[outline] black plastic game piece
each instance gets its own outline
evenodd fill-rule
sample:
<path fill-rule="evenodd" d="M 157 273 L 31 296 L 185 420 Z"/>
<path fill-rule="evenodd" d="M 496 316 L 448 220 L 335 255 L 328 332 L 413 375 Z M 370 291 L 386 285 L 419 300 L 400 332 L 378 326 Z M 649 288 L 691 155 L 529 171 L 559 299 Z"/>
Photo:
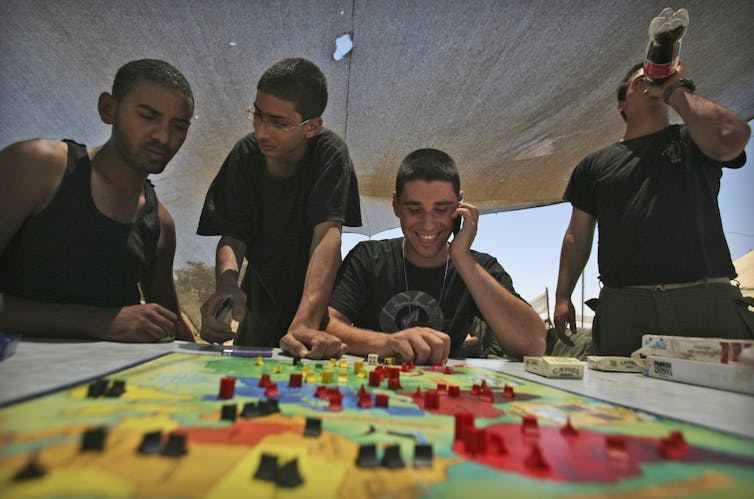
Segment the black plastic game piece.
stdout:
<path fill-rule="evenodd" d="M 13 476 L 13 481 L 19 481 L 32 479 L 41 477 L 46 474 L 46 469 L 39 464 L 35 455 L 30 461 Z"/>
<path fill-rule="evenodd" d="M 100 379 L 94 382 L 93 382 L 88 385 L 87 398 L 96 398 L 100 397 L 104 395 L 107 389 L 109 382 L 105 379 Z"/>
<path fill-rule="evenodd" d="M 248 402 L 244 404 L 244 405 L 240 415 L 241 417 L 246 419 L 258 417 L 263 415 L 261 410 L 258 406 L 256 402 Z"/>
<path fill-rule="evenodd" d="M 161 454 L 168 457 L 179 457 L 183 455 L 187 452 L 186 445 L 186 439 L 185 435 L 178 433 L 171 433 L 166 444 L 162 449 Z"/>
<path fill-rule="evenodd" d="M 152 454 L 159 454 L 162 449 L 162 435 L 160 431 L 156 431 L 150 432 L 144 434 L 142 442 L 138 449 L 138 453 L 147 455 Z"/>
<path fill-rule="evenodd" d="M 264 401 L 260 400 L 258 404 L 259 409 L 262 415 L 266 415 L 275 413 L 280 412 L 278 401 L 277 399 L 268 399 Z"/>
<path fill-rule="evenodd" d="M 235 422 L 237 415 L 237 404 L 226 404 L 222 406 L 221 413 L 221 420 L 229 420 L 227 421 Z"/>
<path fill-rule="evenodd" d="M 381 464 L 384 467 L 391 469 L 404 468 L 405 464 L 400 454 L 400 446 L 396 444 L 385 447 L 383 458 Z"/>
<path fill-rule="evenodd" d="M 298 469 L 297 459 L 295 458 L 278 468 L 276 474 L 275 483 L 283 487 L 291 488 L 302 484 L 303 480 Z"/>
<path fill-rule="evenodd" d="M 416 443 L 414 450 L 414 467 L 419 468 L 432 467 L 433 455 L 433 450 L 431 444 L 422 444 Z"/>
<path fill-rule="evenodd" d="M 102 451 L 104 447 L 104 442 L 107 430 L 106 430 L 105 426 L 87 430 L 83 435 L 81 446 L 81 451 Z"/>
<path fill-rule="evenodd" d="M 376 454 L 376 444 L 366 444 L 364 445 L 360 445 L 358 454 L 356 462 L 357 466 L 364 468 L 370 468 L 377 467 L 379 464 Z"/>
<path fill-rule="evenodd" d="M 300 364 L 302 358 L 294 356 L 292 359 L 292 365 L 296 365 Z"/>
<path fill-rule="evenodd" d="M 277 456 L 263 453 L 257 470 L 254 475 L 254 478 L 267 481 L 275 481 L 277 476 Z"/>
<path fill-rule="evenodd" d="M 315 418 L 307 417 L 304 431 L 303 435 L 307 437 L 315 437 L 320 436 L 322 428 L 322 422 L 320 418 Z"/>
<path fill-rule="evenodd" d="M 116 398 L 120 397 L 125 391 L 125 380 L 114 380 L 110 388 L 106 391 L 104 395 L 105 397 Z"/>

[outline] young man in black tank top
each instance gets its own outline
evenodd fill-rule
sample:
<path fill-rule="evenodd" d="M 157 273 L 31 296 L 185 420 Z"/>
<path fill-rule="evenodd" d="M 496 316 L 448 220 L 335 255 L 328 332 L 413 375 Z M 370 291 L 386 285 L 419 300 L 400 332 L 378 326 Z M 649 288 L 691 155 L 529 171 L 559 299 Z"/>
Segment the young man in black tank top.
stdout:
<path fill-rule="evenodd" d="M 175 338 L 193 341 L 193 337 L 181 318 L 172 270 L 176 242 L 174 221 L 163 205 L 159 203 L 147 176 L 161 173 L 186 139 L 194 106 L 193 94 L 187 80 L 178 70 L 163 61 L 146 59 L 129 62 L 118 70 L 111 93 L 101 93 L 97 106 L 103 123 L 113 125 L 110 139 L 101 147 L 88 147 L 69 141 L 34 139 L 11 144 L 0 153 L 0 331 L 31 336 L 87 338 L 132 342 L 166 341 Z M 139 288 L 146 304 L 141 304 Z"/>

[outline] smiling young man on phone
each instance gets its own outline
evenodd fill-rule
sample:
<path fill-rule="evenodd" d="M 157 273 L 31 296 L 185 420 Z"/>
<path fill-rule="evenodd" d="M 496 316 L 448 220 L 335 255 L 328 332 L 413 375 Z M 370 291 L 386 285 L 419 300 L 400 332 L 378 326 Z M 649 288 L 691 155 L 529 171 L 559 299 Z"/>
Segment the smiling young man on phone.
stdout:
<path fill-rule="evenodd" d="M 376 353 L 381 357 L 399 355 L 402 360 L 423 363 L 441 362 L 458 355 L 475 317 L 484 319 L 505 352 L 511 356 L 542 355 L 545 349 L 545 327 L 538 315 L 514 290 L 511 278 L 492 256 L 470 249 L 476 234 L 479 215 L 478 208 L 463 201 L 459 173 L 451 157 L 437 149 L 419 149 L 409 154 L 402 162 L 397 175 L 393 203 L 394 212 L 399 218 L 404 238 L 360 242 L 348 255 L 342 264 L 330 303 L 327 332 L 339 338 L 348 346 L 347 352 L 356 355 Z"/>

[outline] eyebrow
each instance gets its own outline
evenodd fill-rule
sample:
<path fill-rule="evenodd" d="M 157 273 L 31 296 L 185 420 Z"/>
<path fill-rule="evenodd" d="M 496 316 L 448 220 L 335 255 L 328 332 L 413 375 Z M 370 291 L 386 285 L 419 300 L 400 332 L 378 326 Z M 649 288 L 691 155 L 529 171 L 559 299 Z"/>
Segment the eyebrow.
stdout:
<path fill-rule="evenodd" d="M 164 115 L 161 112 L 149 105 L 144 103 L 141 103 L 137 104 L 137 108 L 138 107 L 148 111 L 149 112 L 156 115 L 160 116 Z M 191 122 L 192 121 L 186 119 L 180 118 L 175 118 L 174 121 L 177 121 L 186 124 L 190 124 Z"/>
<path fill-rule="evenodd" d="M 257 113 L 265 117 L 277 119 L 287 120 L 291 120 L 291 118 L 287 116 L 271 114 L 272 113 L 265 113 L 262 109 L 261 110 L 255 102 L 253 106 L 255 113 Z"/>
<path fill-rule="evenodd" d="M 451 206 L 455 204 L 453 201 L 446 200 L 444 201 L 439 201 L 434 203 L 433 206 L 438 207 L 440 207 Z M 422 206 L 423 204 L 418 201 L 414 201 L 408 200 L 401 203 L 405 206 Z"/>

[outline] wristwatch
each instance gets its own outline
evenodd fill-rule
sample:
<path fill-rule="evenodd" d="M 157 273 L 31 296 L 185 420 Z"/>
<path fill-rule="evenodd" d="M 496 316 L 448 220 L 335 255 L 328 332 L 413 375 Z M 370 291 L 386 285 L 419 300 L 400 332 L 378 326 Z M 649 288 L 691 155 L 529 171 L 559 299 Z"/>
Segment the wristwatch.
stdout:
<path fill-rule="evenodd" d="M 696 85 L 691 79 L 687 78 L 681 78 L 681 79 L 672 84 L 666 88 L 662 95 L 662 100 L 667 106 L 668 100 L 673 92 L 680 87 L 684 87 L 691 92 L 694 92 L 696 89 Z"/>

